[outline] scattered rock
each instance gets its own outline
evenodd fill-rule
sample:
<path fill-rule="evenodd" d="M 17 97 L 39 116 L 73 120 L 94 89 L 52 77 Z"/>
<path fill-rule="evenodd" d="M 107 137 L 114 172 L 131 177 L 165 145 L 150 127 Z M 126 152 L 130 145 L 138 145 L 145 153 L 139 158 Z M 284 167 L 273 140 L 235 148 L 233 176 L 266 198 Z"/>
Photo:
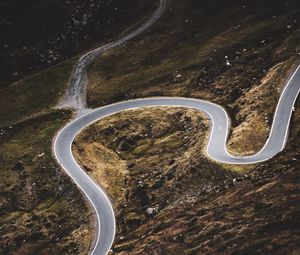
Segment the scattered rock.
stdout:
<path fill-rule="evenodd" d="M 38 155 L 38 158 L 42 158 L 45 154 L 46 153 L 42 153 Z"/>

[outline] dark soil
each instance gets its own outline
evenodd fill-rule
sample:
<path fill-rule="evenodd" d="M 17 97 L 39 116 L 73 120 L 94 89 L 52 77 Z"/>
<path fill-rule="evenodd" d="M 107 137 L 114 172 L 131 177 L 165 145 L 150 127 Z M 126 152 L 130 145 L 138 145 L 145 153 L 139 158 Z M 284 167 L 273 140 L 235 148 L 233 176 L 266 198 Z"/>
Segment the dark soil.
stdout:
<path fill-rule="evenodd" d="M 137 0 L 114 0 L 110 1 L 100 0 L 63 0 L 43 0 L 39 1 L 35 0 L 31 1 L 19 0 L 3 0 L 0 4 L 0 88 L 14 81 L 21 79 L 28 75 L 55 64 L 81 53 L 90 48 L 118 36 L 124 29 L 130 26 L 149 13 L 154 9 L 155 4 L 154 0 L 143 1 Z"/>
<path fill-rule="evenodd" d="M 60 127 L 70 119 L 70 113 L 59 111 L 45 114 L 5 128 L 0 128 L 0 175 L 1 179 L 0 186 L 0 254 L 6 255 L 53 254 L 86 254 L 89 249 L 93 237 L 91 225 L 91 218 L 88 212 L 88 208 L 82 196 L 76 187 L 57 165 L 52 155 L 52 139 Z"/>
<path fill-rule="evenodd" d="M 167 254 L 276 254 L 299 254 L 300 236 L 299 207 L 300 197 L 299 182 L 300 178 L 299 167 L 300 150 L 299 146 L 300 116 L 298 109 L 293 118 L 289 143 L 286 150 L 268 162 L 250 166 L 223 166 L 207 160 L 202 150 L 208 129 L 202 116 L 192 111 L 176 109 L 145 109 L 126 112 L 112 116 L 86 129 L 76 141 L 75 151 L 79 161 L 97 181 L 106 187 L 113 200 L 117 218 L 118 232 L 112 254 L 150 254 L 162 255 Z M 112 163 L 118 169 L 114 172 L 109 168 Z M 107 155 L 107 150 L 115 155 L 113 159 Z M 122 175 L 121 164 L 127 171 Z M 99 173 L 104 173 L 99 178 Z"/>

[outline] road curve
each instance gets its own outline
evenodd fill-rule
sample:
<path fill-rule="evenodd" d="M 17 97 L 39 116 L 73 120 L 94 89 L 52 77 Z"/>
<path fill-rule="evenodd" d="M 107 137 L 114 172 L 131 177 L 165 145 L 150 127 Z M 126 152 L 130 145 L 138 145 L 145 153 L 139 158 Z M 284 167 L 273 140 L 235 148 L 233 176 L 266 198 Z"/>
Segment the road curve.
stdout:
<path fill-rule="evenodd" d="M 294 105 L 300 90 L 300 66 L 299 66 L 284 88 L 277 106 L 270 135 L 263 148 L 256 154 L 252 156 L 238 157 L 231 155 L 226 148 L 226 143 L 230 126 L 230 119 L 224 108 L 216 104 L 210 102 L 197 99 L 174 97 L 164 97 L 137 99 L 113 104 L 96 109 L 74 120 L 61 130 L 56 137 L 54 144 L 54 150 L 56 158 L 61 165 L 86 195 L 91 202 L 94 208 L 99 222 L 100 222 L 98 239 L 93 254 L 107 254 L 112 244 L 115 233 L 115 219 L 112 207 L 105 193 L 98 185 L 94 183 L 81 167 L 77 163 L 73 157 L 71 147 L 75 137 L 83 129 L 95 122 L 113 114 L 126 110 L 144 107 L 165 106 L 171 106 L 192 108 L 206 113 L 210 119 L 212 124 L 211 132 L 206 151 L 209 157 L 219 162 L 233 164 L 250 164 L 265 161 L 273 157 L 283 149 L 286 143 L 288 135 L 290 121 Z"/>
<path fill-rule="evenodd" d="M 170 0 L 160 0 L 158 7 L 151 17 L 142 25 L 123 37 L 113 42 L 111 42 L 105 45 L 88 52 L 82 56 L 80 58 L 75 68 L 72 76 L 71 81 L 64 96 L 61 101 L 58 105 L 59 108 L 70 108 L 76 110 L 77 113 L 82 113 L 86 107 L 86 89 L 87 77 L 86 70 L 89 64 L 103 53 L 108 50 L 119 46 L 147 30 L 149 28 L 163 15 L 167 7 Z"/>
<path fill-rule="evenodd" d="M 95 183 L 76 162 L 72 154 L 71 148 L 74 139 L 76 135 L 81 129 L 85 127 L 87 123 L 83 121 L 81 127 L 73 121 L 60 131 L 55 137 L 53 145 L 53 151 L 57 160 L 66 173 L 70 176 L 80 189 L 86 196 L 93 208 L 96 214 L 97 234 L 94 247 L 91 253 L 93 255 L 104 255 L 108 253 L 111 248 L 115 235 L 115 218 L 112 206 L 104 190 Z M 159 0 L 159 6 L 150 18 L 146 22 L 123 37 L 105 45 L 88 52 L 80 58 L 73 72 L 70 83 L 62 100 L 58 103 L 57 108 L 74 109 L 78 116 L 88 111 L 86 108 L 86 87 L 87 79 L 86 70 L 89 64 L 96 58 L 106 51 L 113 48 L 121 45 L 145 31 L 151 26 L 163 15 L 167 8 L 169 0 Z"/>
<path fill-rule="evenodd" d="M 126 36 L 118 40 L 87 53 L 81 57 L 72 77 L 71 82 L 63 101 L 59 106 L 64 108 L 71 108 L 75 109 L 77 113 L 88 111 L 88 113 L 73 120 L 56 135 L 53 145 L 53 150 L 56 158 L 59 163 L 70 176 L 86 196 L 95 210 L 97 221 L 97 236 L 92 255 L 104 255 L 108 253 L 114 240 L 115 232 L 115 218 L 112 206 L 106 194 L 85 172 L 77 163 L 72 154 L 72 144 L 77 134 L 85 128 L 93 123 L 110 115 L 126 110 L 144 107 L 165 106 L 171 106 L 192 108 L 206 113 L 211 122 L 211 131 L 209 141 L 207 145 L 206 150 L 208 157 L 219 162 L 233 164 L 250 164 L 265 161 L 271 158 L 281 151 L 285 146 L 288 136 L 290 120 L 292 115 L 294 105 L 300 90 L 300 65 L 296 70 L 286 85 L 281 95 L 275 112 L 272 126 L 269 137 L 264 146 L 259 152 L 252 156 L 243 156 L 239 157 L 232 155 L 227 151 L 226 144 L 230 127 L 230 119 L 224 108 L 216 104 L 206 101 L 197 99 L 176 97 L 168 97 L 146 98 L 127 101 L 113 104 L 92 110 L 87 110 L 85 99 L 86 71 L 87 66 L 98 56 L 102 53 L 125 42 L 149 28 L 153 23 L 159 19 L 165 10 L 167 5 L 167 0 L 160 0 L 159 7 L 151 18 L 143 25 Z"/>

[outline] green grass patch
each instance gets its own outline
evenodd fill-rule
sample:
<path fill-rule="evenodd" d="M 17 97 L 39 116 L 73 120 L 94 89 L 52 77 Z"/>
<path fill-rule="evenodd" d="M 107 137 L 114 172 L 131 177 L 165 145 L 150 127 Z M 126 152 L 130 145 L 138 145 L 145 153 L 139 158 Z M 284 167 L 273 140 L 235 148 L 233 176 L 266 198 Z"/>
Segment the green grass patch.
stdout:
<path fill-rule="evenodd" d="M 1 126 L 8 125 L 10 122 L 19 120 L 30 115 L 43 111 L 48 111 L 50 107 L 55 106 L 59 98 L 64 92 L 68 80 L 73 67 L 73 62 L 66 62 L 42 72 L 15 83 L 1 90 L 0 91 L 1 100 L 0 101 L 0 120 Z"/>

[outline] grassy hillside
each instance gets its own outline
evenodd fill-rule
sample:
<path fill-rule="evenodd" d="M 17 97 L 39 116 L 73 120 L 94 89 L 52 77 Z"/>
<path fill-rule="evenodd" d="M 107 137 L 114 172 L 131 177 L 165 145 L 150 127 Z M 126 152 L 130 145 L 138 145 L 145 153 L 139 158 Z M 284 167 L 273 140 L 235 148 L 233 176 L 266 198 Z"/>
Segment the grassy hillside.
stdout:
<path fill-rule="evenodd" d="M 152 108 L 128 111 L 109 117 L 86 129 L 75 141 L 74 150 L 76 157 L 89 173 L 106 189 L 113 200 L 118 222 L 118 237 L 125 236 L 157 214 L 176 201 L 183 195 L 201 187 L 205 187 L 208 183 L 213 186 L 226 180 L 231 182 L 235 175 L 221 167 L 208 161 L 203 151 L 206 140 L 208 128 L 206 118 L 200 113 L 194 110 L 177 108 L 169 108 Z M 147 210 L 153 208 L 153 215 L 147 215 Z"/>
<path fill-rule="evenodd" d="M 90 175 L 107 190 L 112 199 L 116 213 L 118 230 L 112 254 L 149 254 L 149 250 L 154 254 L 276 254 L 298 254 L 300 242 L 299 219 L 299 204 L 300 200 L 299 185 L 299 146 L 300 116 L 298 107 L 293 120 L 290 139 L 286 150 L 268 162 L 249 166 L 240 166 L 220 165 L 207 159 L 204 150 L 209 129 L 205 117 L 196 111 L 176 108 L 153 108 L 127 111 L 107 118 L 91 126 L 77 137 L 73 150 L 78 160 Z"/>
<path fill-rule="evenodd" d="M 94 235 L 93 214 L 83 197 L 76 187 L 57 164 L 52 154 L 52 140 L 59 129 L 71 119 L 72 113 L 53 109 L 60 97 L 64 92 L 77 57 L 67 61 L 61 62 L 61 60 L 82 52 L 96 42 L 100 44 L 118 35 L 123 29 L 127 29 L 151 12 L 153 5 L 152 1 L 138 2 L 132 1 L 127 5 L 127 1 L 94 1 L 100 5 L 92 9 L 97 15 L 88 17 L 88 29 L 78 28 L 73 27 L 69 29 L 66 25 L 71 16 L 75 19 L 82 18 L 85 11 L 92 8 L 93 1 L 59 1 L 18 1 L 1 1 L 0 6 L 0 29 L 3 35 L 0 40 L 0 67 L 1 71 L 0 86 L 4 84 L 0 90 L 0 226 L 0 254 L 14 255 L 45 254 L 87 254 L 93 241 Z M 53 44 L 52 40 L 58 35 L 61 39 L 62 34 L 67 35 L 62 44 L 60 39 Z M 4 46 L 5 40 L 9 40 L 8 47 Z M 12 84 L 6 84 L 12 80 L 19 80 Z M 18 75 L 12 77 L 12 72 L 18 72 Z M 27 48 L 19 49 L 23 44 Z M 55 52 L 49 52 L 54 46 Z M 68 33 L 64 34 L 67 27 Z M 8 22 L 13 20 L 12 25 Z M 40 54 L 44 55 L 43 59 Z"/>
<path fill-rule="evenodd" d="M 0 96 L 2 99 L 0 102 L 0 126 L 3 127 L 15 122 L 32 116 L 41 112 L 49 111 L 50 107 L 54 107 L 57 103 L 59 99 L 63 94 L 69 79 L 73 67 L 74 61 L 67 63 L 63 63 L 22 80 L 14 83 L 0 90 Z"/>
<path fill-rule="evenodd" d="M 93 64 L 89 70 L 88 104 L 93 107 L 131 98 L 162 95 L 194 97 L 216 102 L 224 106 L 232 116 L 235 129 L 233 133 L 233 139 L 230 143 L 232 150 L 238 153 L 241 148 L 244 153 L 251 154 L 260 148 L 268 132 L 268 127 L 281 88 L 292 63 L 297 62 L 300 53 L 299 2 L 294 0 L 289 2 L 277 1 L 224 1 L 219 0 L 211 1 L 188 0 L 184 1 L 174 0 L 169 10 L 162 20 L 147 33 L 132 41 L 120 48 L 112 50 Z M 242 136 L 243 140 L 239 143 L 236 138 Z M 255 143 L 246 142 L 255 139 Z M 256 130 L 254 138 L 252 130 Z"/>
<path fill-rule="evenodd" d="M 130 0 L 114 0 L 110 1 L 96 0 L 84 1 L 86 0 L 53 0 L 49 1 L 45 0 L 36 1 L 14 0 L 3 0 L 0 4 L 0 30 L 1 34 L 0 43 L 0 88 L 7 85 L 13 81 L 18 80 L 36 72 L 58 63 L 106 41 L 117 36 L 125 29 L 134 24 L 154 9 L 155 1 L 151 0 L 147 1 Z"/>
<path fill-rule="evenodd" d="M 0 172 L 1 179 L 0 186 L 0 212 L 1 235 L 0 240 L 0 254 L 75 254 L 86 254 L 92 239 L 91 220 L 86 206 L 80 193 L 57 165 L 53 158 L 51 149 L 52 139 L 60 127 L 70 119 L 70 112 L 57 111 L 48 113 L 32 119 L 27 120 L 13 126 L 2 128 L 0 132 L 0 159 L 1 163 Z"/>
<path fill-rule="evenodd" d="M 190 109 L 154 109 L 130 111 L 109 118 L 90 127 L 77 139 L 74 150 L 87 171 L 103 185 L 112 196 L 117 213 L 118 231 L 114 253 L 123 254 L 173 254 L 297 254 L 299 245 L 299 184 L 299 110 L 295 113 L 291 139 L 287 150 L 270 162 L 255 166 L 239 167 L 219 165 L 208 160 L 203 152 L 208 130 L 207 121 L 203 115 Z M 1 83 L 7 87 L 0 89 L 1 102 L 0 107 L 0 176 L 0 254 L 87 254 L 92 238 L 92 216 L 82 196 L 53 160 L 51 149 L 51 142 L 55 134 L 71 117 L 71 112 L 51 110 L 63 92 L 74 62 L 70 61 L 55 65 L 59 61 L 81 52 L 97 42 L 104 42 L 149 13 L 153 7 L 153 1 L 112 1 L 102 10 L 109 14 L 115 13 L 114 21 L 103 15 L 104 23 L 96 24 L 102 13 L 86 2 L 76 1 L 32 1 L 24 8 L 25 1 L 1 1 L 0 25 L 3 32 L 1 56 Z M 130 98 L 158 95 L 180 95 L 207 99 L 224 105 L 233 117 L 233 127 L 230 147 L 233 152 L 250 154 L 259 149 L 267 135 L 275 104 L 285 77 L 299 59 L 299 1 L 226 1 L 174 0 L 168 12 L 159 23 L 135 40 L 107 53 L 89 68 L 88 100 L 92 107 Z M 9 81 L 19 79 L 51 65 L 52 67 L 8 86 Z M 31 36 L 27 31 L 34 21 L 35 36 Z M 87 23 L 84 15 L 87 10 L 92 11 Z M 71 17 L 72 27 L 69 32 L 68 21 Z M 62 38 L 68 30 L 67 40 Z M 6 23 L 13 18 L 12 24 Z"/>
<path fill-rule="evenodd" d="M 125 112 L 105 119 L 86 129 L 76 140 L 74 151 L 79 161 L 90 175 L 106 188 L 111 196 L 117 213 L 118 233 L 112 254 L 170 254 L 299 254 L 299 189 L 298 185 L 299 177 L 299 106 L 293 118 L 291 138 L 286 150 L 269 162 L 255 165 L 243 166 L 220 165 L 207 159 L 204 152 L 208 129 L 207 122 L 204 116 L 191 110 L 158 108 Z M 161 95 L 194 97 L 208 100 L 221 104 L 227 109 L 233 120 L 229 148 L 233 153 L 252 154 L 259 150 L 267 138 L 275 107 L 282 88 L 288 76 L 299 62 L 300 44 L 299 12 L 300 8 L 298 1 L 226 1 L 174 0 L 166 15 L 147 33 L 119 48 L 110 51 L 89 67 L 88 104 L 93 107 L 132 98 Z"/>

